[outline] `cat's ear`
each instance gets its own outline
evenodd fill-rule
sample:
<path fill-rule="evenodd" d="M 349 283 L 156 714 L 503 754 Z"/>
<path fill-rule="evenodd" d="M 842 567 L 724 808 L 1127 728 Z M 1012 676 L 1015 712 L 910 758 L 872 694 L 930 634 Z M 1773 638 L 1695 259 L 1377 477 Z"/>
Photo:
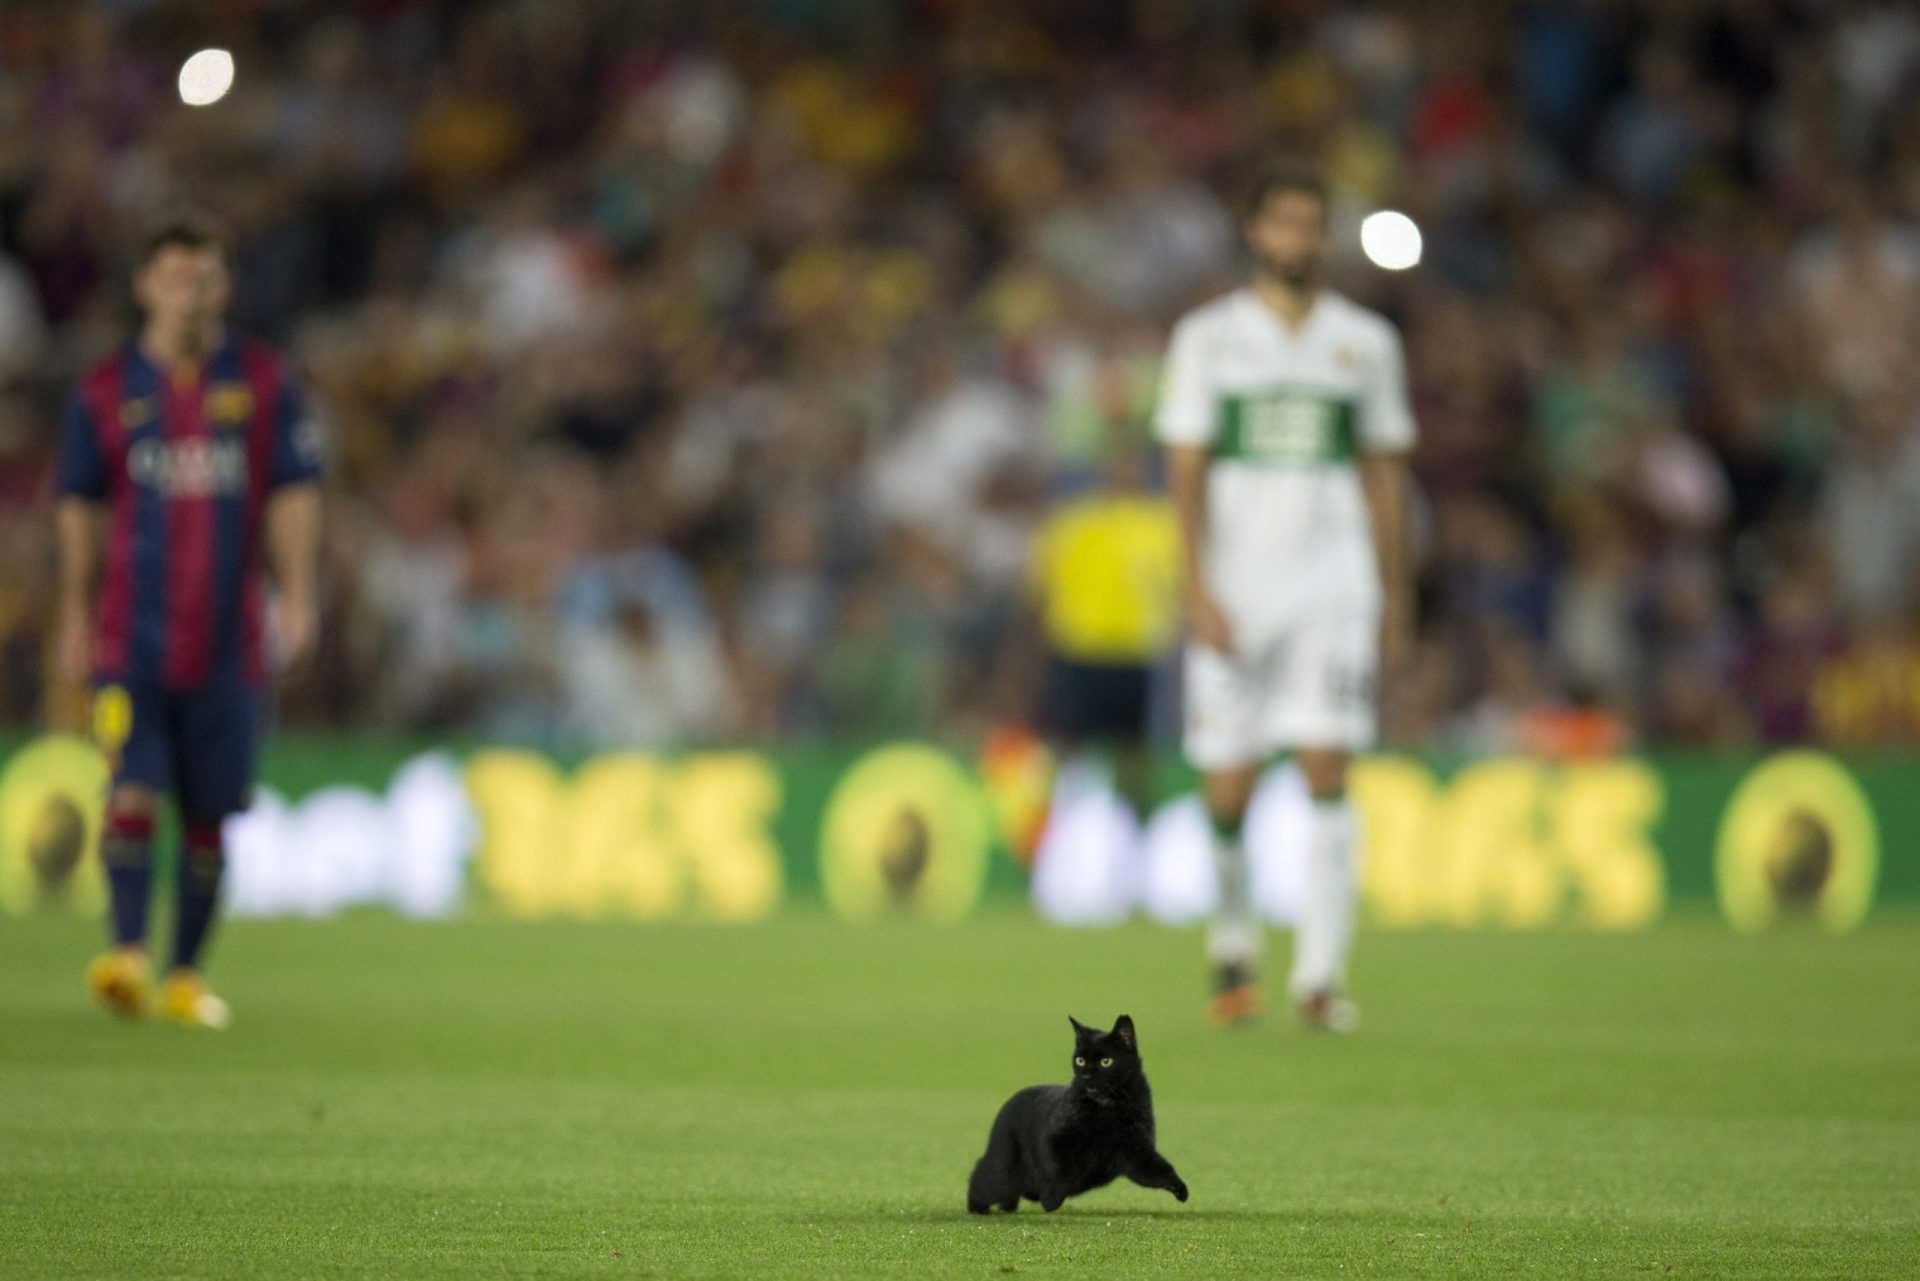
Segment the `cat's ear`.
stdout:
<path fill-rule="evenodd" d="M 1069 1021 L 1073 1028 L 1077 1037 L 1081 1037 L 1089 1034 L 1092 1030 L 1081 1024 L 1070 1014 Z"/>
<path fill-rule="evenodd" d="M 1138 1053 L 1135 1029 L 1130 1016 L 1123 1014 L 1117 1019 L 1112 1031 L 1112 1035 L 1118 1038 L 1130 1052 Z"/>

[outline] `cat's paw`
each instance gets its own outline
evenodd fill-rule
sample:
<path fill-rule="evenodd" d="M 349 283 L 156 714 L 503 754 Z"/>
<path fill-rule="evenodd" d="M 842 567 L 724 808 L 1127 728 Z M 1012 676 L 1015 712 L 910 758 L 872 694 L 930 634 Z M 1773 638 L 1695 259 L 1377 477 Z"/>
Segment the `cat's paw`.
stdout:
<path fill-rule="evenodd" d="M 1179 1202 L 1184 1203 L 1189 1199 L 1189 1191 L 1187 1185 L 1182 1181 L 1177 1181 L 1172 1189 L 1173 1194 Z"/>

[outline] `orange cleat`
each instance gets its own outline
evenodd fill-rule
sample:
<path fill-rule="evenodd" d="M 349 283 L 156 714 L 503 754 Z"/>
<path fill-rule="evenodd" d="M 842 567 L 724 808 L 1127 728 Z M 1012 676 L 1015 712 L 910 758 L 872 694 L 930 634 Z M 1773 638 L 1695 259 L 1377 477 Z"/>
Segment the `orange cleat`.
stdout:
<path fill-rule="evenodd" d="M 1342 1033 L 1353 1032 L 1358 1026 L 1361 1016 L 1357 1006 L 1335 993 L 1323 991 L 1310 994 L 1298 1002 L 1297 1011 L 1300 1022 L 1306 1029 Z"/>
<path fill-rule="evenodd" d="M 1262 1003 L 1260 990 L 1249 969 L 1242 965 L 1229 964 L 1221 966 L 1218 974 L 1215 993 L 1207 1002 L 1206 1017 L 1208 1024 L 1217 1028 L 1226 1028 L 1244 1024 L 1254 1019 L 1260 1011 Z"/>

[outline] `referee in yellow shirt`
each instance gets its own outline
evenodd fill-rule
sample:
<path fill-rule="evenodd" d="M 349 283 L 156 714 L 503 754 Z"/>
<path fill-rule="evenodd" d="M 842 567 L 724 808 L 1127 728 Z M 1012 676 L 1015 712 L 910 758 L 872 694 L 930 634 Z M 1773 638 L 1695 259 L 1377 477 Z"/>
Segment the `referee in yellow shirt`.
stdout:
<path fill-rule="evenodd" d="M 1116 784 L 1137 813 L 1145 813 L 1146 744 L 1152 695 L 1152 668 L 1169 650 L 1179 630 L 1179 532 L 1170 503 L 1149 487 L 1149 451 L 1130 433 L 1112 444 L 1096 487 L 1055 507 L 1041 527 L 1035 543 L 1034 578 L 1048 651 L 1045 723 L 1064 756 L 1092 746 L 1115 751 Z"/>

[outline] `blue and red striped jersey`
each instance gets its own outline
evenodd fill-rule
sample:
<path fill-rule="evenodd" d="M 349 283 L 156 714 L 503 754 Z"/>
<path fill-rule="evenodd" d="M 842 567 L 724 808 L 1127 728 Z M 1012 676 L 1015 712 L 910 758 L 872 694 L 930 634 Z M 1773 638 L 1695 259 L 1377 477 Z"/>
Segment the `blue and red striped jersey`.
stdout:
<path fill-rule="evenodd" d="M 71 397 L 63 428 L 57 483 L 59 493 L 107 505 L 103 576 L 98 596 L 94 660 L 96 679 L 192 689 L 234 680 L 257 684 L 263 679 L 261 525 L 267 497 L 278 486 L 315 481 L 320 473 L 319 441 L 282 359 L 268 348 L 230 337 L 204 366 L 189 370 L 162 371 L 132 342 L 84 375 Z"/>

